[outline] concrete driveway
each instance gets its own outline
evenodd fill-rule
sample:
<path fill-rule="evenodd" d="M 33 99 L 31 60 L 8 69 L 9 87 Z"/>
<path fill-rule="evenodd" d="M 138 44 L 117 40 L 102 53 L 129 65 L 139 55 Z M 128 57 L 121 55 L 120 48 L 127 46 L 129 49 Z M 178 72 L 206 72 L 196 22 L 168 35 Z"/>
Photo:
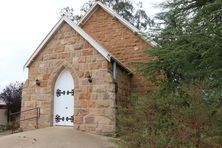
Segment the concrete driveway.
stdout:
<path fill-rule="evenodd" d="M 30 131 L 14 134 L 1 137 L 0 138 L 0 148 L 113 148 L 114 146 L 112 138 L 105 137 L 103 136 L 93 135 L 74 130 L 73 128 L 67 127 L 49 127 L 51 128 L 47 128 Z"/>

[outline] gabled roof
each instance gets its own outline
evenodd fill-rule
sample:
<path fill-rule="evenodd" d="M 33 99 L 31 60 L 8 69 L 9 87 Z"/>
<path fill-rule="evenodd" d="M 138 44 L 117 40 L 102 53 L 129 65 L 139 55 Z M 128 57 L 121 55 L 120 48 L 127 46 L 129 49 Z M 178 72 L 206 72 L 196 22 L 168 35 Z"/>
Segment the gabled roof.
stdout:
<path fill-rule="evenodd" d="M 87 41 L 102 55 L 109 61 L 111 61 L 111 54 L 103 47 L 99 44 L 89 35 L 82 29 L 73 22 L 68 18 L 66 17 L 62 17 L 56 24 L 53 28 L 48 34 L 31 56 L 28 60 L 24 66 L 24 68 L 29 66 L 37 55 L 38 55 L 41 50 L 45 45 L 57 31 L 62 25 L 65 22 L 69 25 L 77 32 Z"/>
<path fill-rule="evenodd" d="M 92 15 L 97 9 L 98 8 L 100 7 L 107 12 L 107 13 L 116 18 L 124 25 L 128 28 L 135 33 L 138 33 L 138 35 L 141 31 L 135 27 L 130 23 L 122 17 L 112 10 L 100 2 L 96 2 L 90 9 L 80 20 L 80 21 L 76 24 L 80 26 L 84 24 Z M 142 39 L 152 46 L 157 46 L 157 43 L 149 39 L 145 39 L 139 35 Z"/>
<path fill-rule="evenodd" d="M 40 52 L 43 48 L 48 42 L 52 37 L 60 28 L 65 22 L 70 26 L 78 33 L 87 41 L 100 53 L 103 57 L 109 61 L 109 62 L 114 61 L 122 67 L 129 73 L 132 74 L 132 72 L 118 60 L 114 57 L 102 46 L 98 43 L 89 35 L 81 28 L 68 18 L 64 16 L 59 20 L 53 28 L 44 39 L 25 64 L 24 67 L 24 68 L 29 67 L 31 63 L 32 63 L 34 59 Z"/>

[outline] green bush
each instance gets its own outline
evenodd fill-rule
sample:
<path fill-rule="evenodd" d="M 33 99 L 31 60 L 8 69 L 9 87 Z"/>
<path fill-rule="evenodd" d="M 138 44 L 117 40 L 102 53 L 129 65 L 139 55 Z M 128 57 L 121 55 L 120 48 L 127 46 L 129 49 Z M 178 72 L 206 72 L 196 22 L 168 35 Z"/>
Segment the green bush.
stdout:
<path fill-rule="evenodd" d="M 137 148 L 156 147 L 160 148 L 171 147 L 202 147 L 200 148 L 209 147 L 220 147 L 222 144 L 222 110 L 220 105 L 209 104 L 204 98 L 204 94 L 201 86 L 189 85 L 190 86 L 180 88 L 174 91 L 173 91 L 166 87 L 159 88 L 155 90 L 150 91 L 143 97 L 134 96 L 129 98 L 129 106 L 118 106 L 118 115 L 117 119 L 118 123 L 118 135 L 120 136 L 119 147 Z"/>

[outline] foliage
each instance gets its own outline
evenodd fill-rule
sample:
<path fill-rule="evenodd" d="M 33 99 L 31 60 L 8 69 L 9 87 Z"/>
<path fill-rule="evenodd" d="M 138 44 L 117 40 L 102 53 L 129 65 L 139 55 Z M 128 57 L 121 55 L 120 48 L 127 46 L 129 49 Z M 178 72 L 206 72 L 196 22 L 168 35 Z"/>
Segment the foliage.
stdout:
<path fill-rule="evenodd" d="M 0 92 L 0 98 L 4 100 L 4 103 L 5 101 L 8 107 L 9 112 L 13 113 L 18 112 L 20 111 L 21 107 L 22 91 L 22 84 L 17 82 L 16 83 L 12 83 L 9 85 L 5 87 L 5 90 L 4 88 L 1 94 Z"/>
<path fill-rule="evenodd" d="M 64 7 L 66 8 L 62 8 L 60 12 L 60 16 L 65 16 L 69 18 L 69 19 L 73 21 L 78 20 L 82 19 L 80 18 L 82 17 L 78 15 L 74 15 L 73 8 L 71 7 Z"/>
<path fill-rule="evenodd" d="M 130 110 L 127 106 L 123 106 L 119 109 L 118 122 L 118 134 L 121 140 L 119 143 L 120 147 L 127 147 L 132 148 L 139 147 L 143 148 L 148 147 L 156 147 L 160 148 L 171 147 L 199 147 L 203 148 L 214 147 L 219 147 L 222 143 L 222 118 L 221 120 L 222 112 L 221 107 L 214 107 L 210 105 L 206 102 L 202 100 L 202 86 L 197 86 L 193 85 L 185 86 L 175 92 L 174 92 L 167 86 L 163 84 L 160 88 L 149 92 L 146 96 L 142 97 L 134 96 L 129 99 L 131 105 Z"/>
<path fill-rule="evenodd" d="M 157 85 L 156 89 L 148 91 L 147 95 L 143 97 L 134 96 L 129 99 L 129 106 L 119 106 L 118 129 L 121 141 L 122 147 L 199 147 L 203 148 L 214 147 L 221 147 L 222 143 L 222 74 L 222 68 L 221 64 L 222 60 L 222 0 L 166 0 L 161 6 L 163 10 L 156 17 L 154 29 L 148 35 L 154 39 L 160 45 L 148 51 L 148 54 L 156 57 L 153 61 L 149 61 L 139 67 L 147 78 Z"/>
<path fill-rule="evenodd" d="M 177 87 L 178 84 L 187 81 L 189 82 L 197 80 L 207 80 L 211 82 L 211 88 L 216 88 L 221 87 L 222 77 L 221 78 L 222 72 L 221 62 L 222 60 L 222 49 L 221 51 L 222 43 L 222 0 L 170 0 L 163 4 L 163 8 L 167 11 L 161 13 L 156 17 L 160 23 L 156 26 L 162 26 L 163 24 L 164 28 L 159 28 L 160 33 L 155 35 L 155 40 L 160 44 L 148 53 L 152 55 L 158 57 L 157 60 L 150 62 L 143 67 L 145 74 L 149 75 L 153 73 L 160 72 L 164 71 L 168 80 Z"/>
<path fill-rule="evenodd" d="M 83 17 L 83 13 L 84 15 L 93 5 L 96 1 L 99 1 L 105 5 L 112 9 L 125 19 L 128 21 L 137 28 L 139 29 L 146 30 L 148 25 L 153 23 L 152 20 L 151 20 L 143 9 L 142 4 L 142 2 L 135 3 L 134 1 L 130 0 L 90 0 L 84 4 L 81 9 L 81 14 L 79 15 L 73 15 L 73 9 L 69 7 L 63 8 L 61 11 L 61 16 L 67 16 L 73 20 L 77 22 L 78 21 Z"/>

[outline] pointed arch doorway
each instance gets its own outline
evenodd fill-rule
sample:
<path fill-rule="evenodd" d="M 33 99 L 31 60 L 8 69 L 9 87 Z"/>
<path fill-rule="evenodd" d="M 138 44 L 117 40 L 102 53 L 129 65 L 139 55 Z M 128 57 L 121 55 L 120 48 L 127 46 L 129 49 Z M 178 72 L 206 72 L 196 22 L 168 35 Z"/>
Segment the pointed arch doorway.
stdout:
<path fill-rule="evenodd" d="M 70 72 L 68 70 L 64 69 L 59 75 L 55 83 L 54 90 L 54 114 L 53 123 L 56 127 L 57 125 L 64 126 L 72 126 L 75 124 L 73 123 L 74 119 L 74 81 L 72 76 Z"/>

